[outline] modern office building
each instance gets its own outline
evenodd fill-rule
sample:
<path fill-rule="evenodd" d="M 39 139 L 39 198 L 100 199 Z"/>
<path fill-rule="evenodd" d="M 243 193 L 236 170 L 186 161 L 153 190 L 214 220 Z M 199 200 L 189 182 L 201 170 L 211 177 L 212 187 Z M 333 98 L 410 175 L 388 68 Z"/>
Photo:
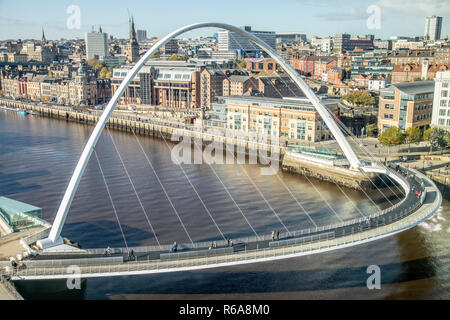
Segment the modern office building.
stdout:
<path fill-rule="evenodd" d="M 378 128 L 380 133 L 389 127 L 394 126 L 399 128 L 403 131 L 410 127 L 417 127 L 423 131 L 429 127 L 431 123 L 433 105 L 434 87 L 434 81 L 418 81 L 414 82 L 410 82 L 394 84 L 380 91 L 378 122 Z"/>
<path fill-rule="evenodd" d="M 334 35 L 333 40 L 333 50 L 337 52 L 341 52 L 351 50 L 350 41 L 351 35 L 349 34 L 344 34 L 338 34 Z"/>
<path fill-rule="evenodd" d="M 163 55 L 167 55 L 178 54 L 179 47 L 177 39 L 171 39 L 163 46 L 162 46 L 161 50 Z"/>
<path fill-rule="evenodd" d="M 254 44 L 245 38 L 231 31 L 224 30 L 218 32 L 218 51 L 237 51 L 246 57 L 252 57 L 263 51 L 255 44 Z M 253 31 L 250 26 L 245 26 L 241 28 L 253 34 L 265 42 L 276 51 L 276 33 L 271 31 Z"/>
<path fill-rule="evenodd" d="M 145 41 L 147 38 L 147 31 L 145 30 L 139 30 L 139 28 L 136 32 L 137 40 L 139 42 Z"/>
<path fill-rule="evenodd" d="M 100 59 L 102 59 L 108 55 L 108 38 L 107 33 L 103 33 L 101 27 L 100 27 L 98 32 L 94 31 L 85 33 L 86 49 L 86 55 L 88 60 L 93 59 L 96 55 Z"/>
<path fill-rule="evenodd" d="M 435 79 L 435 86 L 433 104 L 433 109 L 431 125 L 434 126 L 446 129 L 446 130 L 450 131 L 450 97 L 449 93 L 450 89 L 450 71 L 445 71 L 443 72 L 437 72 Z"/>
<path fill-rule="evenodd" d="M 439 40 L 441 36 L 442 22 L 442 17 L 434 16 L 429 17 L 426 18 L 425 26 L 425 30 L 424 34 L 425 40 L 429 40 L 434 41 Z"/>

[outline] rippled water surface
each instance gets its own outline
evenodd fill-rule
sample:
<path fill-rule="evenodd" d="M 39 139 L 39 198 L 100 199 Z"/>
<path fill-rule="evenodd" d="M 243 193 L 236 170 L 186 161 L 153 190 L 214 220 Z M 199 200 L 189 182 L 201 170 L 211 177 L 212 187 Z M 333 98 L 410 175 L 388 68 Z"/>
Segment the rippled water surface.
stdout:
<path fill-rule="evenodd" d="M 315 189 L 305 177 L 280 172 L 275 176 L 263 176 L 258 165 L 183 165 L 183 170 L 171 161 L 170 146 L 162 140 L 149 137 L 137 137 L 172 202 L 172 207 L 134 136 L 126 133 L 112 131 L 103 133 L 96 149 L 117 213 L 116 218 L 95 155 L 90 161 L 79 187 L 63 230 L 63 235 L 85 247 L 124 247 L 124 238 L 129 246 L 169 244 L 174 241 L 183 242 L 222 239 L 222 234 L 232 238 L 257 234 L 268 234 L 271 230 L 287 228 L 292 230 L 312 227 L 314 223 L 323 225 L 359 216 L 355 206 L 364 214 L 375 211 L 373 204 L 363 193 L 345 189 L 346 196 L 333 184 L 312 180 Z M 86 280 L 83 292 L 75 297 L 94 298 L 281 298 L 287 299 L 308 298 L 449 298 L 449 238 L 450 233 L 448 200 L 444 200 L 443 207 L 433 220 L 398 235 L 364 245 L 312 256 L 229 268 L 171 274 L 94 279 Z M 32 116 L 22 116 L 13 112 L 0 110 L 0 194 L 41 207 L 44 219 L 52 221 L 77 161 L 93 127 Z M 368 290 L 365 285 L 367 277 L 366 267 L 375 263 L 381 267 L 382 290 Z M 30 298 L 38 292 L 59 290 L 59 284 L 47 281 L 20 285 Z M 126 169 L 126 172 L 112 142 L 116 144 Z M 444 190 L 444 198 L 448 198 L 448 192 Z M 118 219 L 124 234 L 119 229 Z"/>

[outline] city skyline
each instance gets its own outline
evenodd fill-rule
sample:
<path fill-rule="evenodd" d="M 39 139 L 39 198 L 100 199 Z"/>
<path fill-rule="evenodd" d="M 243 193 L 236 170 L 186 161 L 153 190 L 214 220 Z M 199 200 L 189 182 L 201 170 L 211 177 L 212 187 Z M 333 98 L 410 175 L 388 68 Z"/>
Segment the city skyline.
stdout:
<path fill-rule="evenodd" d="M 230 0 L 227 6 L 202 0 L 195 3 L 184 3 L 180 1 L 174 1 L 174 5 L 179 9 L 166 15 L 167 8 L 165 3 L 157 2 L 144 3 L 134 0 L 108 7 L 107 15 L 105 9 L 105 2 L 99 1 L 94 3 L 81 0 L 79 1 L 59 1 L 49 5 L 27 1 L 25 8 L 13 2 L 0 1 L 0 39 L 40 39 L 43 27 L 48 40 L 84 38 L 84 34 L 101 26 L 105 32 L 117 38 L 127 38 L 129 31 L 129 14 L 134 16 L 137 29 L 147 30 L 149 37 L 160 37 L 184 24 L 210 20 L 221 21 L 237 25 L 250 25 L 256 30 L 267 30 L 279 32 L 297 32 L 306 33 L 309 39 L 313 36 L 324 36 L 346 32 L 354 35 L 361 34 L 373 34 L 378 38 L 386 39 L 392 36 L 423 36 L 425 17 L 435 15 L 443 17 L 442 38 L 450 34 L 450 24 L 446 23 L 450 17 L 450 10 L 443 0 L 409 1 L 416 5 L 407 8 L 392 0 L 360 1 L 357 5 L 348 0 L 331 1 L 325 0 L 320 3 L 308 0 L 304 1 L 286 0 L 274 7 L 272 2 L 266 1 L 239 3 L 234 0 Z M 71 29 L 67 28 L 67 21 L 70 16 L 66 11 L 72 4 L 80 7 L 80 28 Z M 367 21 L 374 14 L 369 8 L 380 8 L 380 28 L 368 28 Z M 186 37 L 202 35 L 212 35 L 215 31 L 190 32 Z M 303 12 L 309 12 L 298 19 Z M 248 12 L 255 13 L 248 16 Z M 283 20 L 276 18 L 283 16 Z"/>

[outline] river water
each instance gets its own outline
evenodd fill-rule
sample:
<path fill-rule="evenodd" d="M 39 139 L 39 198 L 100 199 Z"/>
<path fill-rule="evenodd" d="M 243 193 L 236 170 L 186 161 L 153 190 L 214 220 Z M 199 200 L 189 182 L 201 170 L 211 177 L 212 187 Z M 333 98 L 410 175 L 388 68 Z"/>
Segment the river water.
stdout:
<path fill-rule="evenodd" d="M 85 248 L 126 247 L 162 244 L 218 240 L 224 236 L 232 238 L 268 234 L 273 230 L 294 230 L 312 227 L 313 222 L 319 226 L 369 214 L 377 210 L 372 202 L 361 192 L 345 189 L 345 194 L 333 184 L 278 171 L 278 176 L 261 175 L 260 165 L 215 165 L 211 168 L 208 164 L 185 165 L 181 168 L 171 160 L 172 143 L 150 137 L 136 137 L 128 133 L 111 131 L 103 133 L 96 150 L 117 214 L 115 214 L 96 158 L 92 157 L 81 182 L 63 230 L 63 236 L 79 243 Z M 367 244 L 326 253 L 272 262 L 200 271 L 153 275 L 90 279 L 83 283 L 83 290 L 76 292 L 61 290 L 65 286 L 53 281 L 36 281 L 17 284 L 26 298 L 53 298 L 56 291 L 61 291 L 59 297 L 94 299 L 173 299 L 177 298 L 244 299 L 249 298 L 296 299 L 449 298 L 449 268 L 450 246 L 449 201 L 444 200 L 443 207 L 433 219 L 415 228 L 390 237 Z M 78 158 L 93 128 L 89 126 L 0 110 L 0 195 L 29 203 L 43 208 L 43 218 L 52 222 Z M 367 267 L 374 264 L 381 268 L 381 290 L 370 290 L 366 288 Z M 138 139 L 156 172 L 152 170 L 136 139 Z M 445 200 L 450 197 L 448 191 L 443 191 Z"/>

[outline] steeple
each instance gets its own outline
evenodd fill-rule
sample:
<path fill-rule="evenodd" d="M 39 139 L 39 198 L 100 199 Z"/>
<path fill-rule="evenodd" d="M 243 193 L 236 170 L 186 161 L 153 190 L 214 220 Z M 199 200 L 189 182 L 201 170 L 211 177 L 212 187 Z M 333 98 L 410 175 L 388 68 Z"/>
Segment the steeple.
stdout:
<path fill-rule="evenodd" d="M 99 28 L 99 33 L 102 33 L 102 29 L 100 25 Z"/>
<path fill-rule="evenodd" d="M 132 41 L 136 41 L 137 43 L 136 38 L 136 34 L 134 24 L 134 18 L 133 15 L 131 19 L 130 36 L 130 44 Z"/>
<path fill-rule="evenodd" d="M 42 27 L 42 36 L 41 41 L 42 43 L 46 43 L 46 38 L 45 37 L 44 30 Z"/>
<path fill-rule="evenodd" d="M 132 16 L 130 30 L 130 35 L 128 51 L 128 58 L 129 62 L 136 62 L 138 61 L 140 57 L 139 52 L 139 46 L 138 42 L 136 38 L 136 35 L 134 23 L 134 19 Z"/>

